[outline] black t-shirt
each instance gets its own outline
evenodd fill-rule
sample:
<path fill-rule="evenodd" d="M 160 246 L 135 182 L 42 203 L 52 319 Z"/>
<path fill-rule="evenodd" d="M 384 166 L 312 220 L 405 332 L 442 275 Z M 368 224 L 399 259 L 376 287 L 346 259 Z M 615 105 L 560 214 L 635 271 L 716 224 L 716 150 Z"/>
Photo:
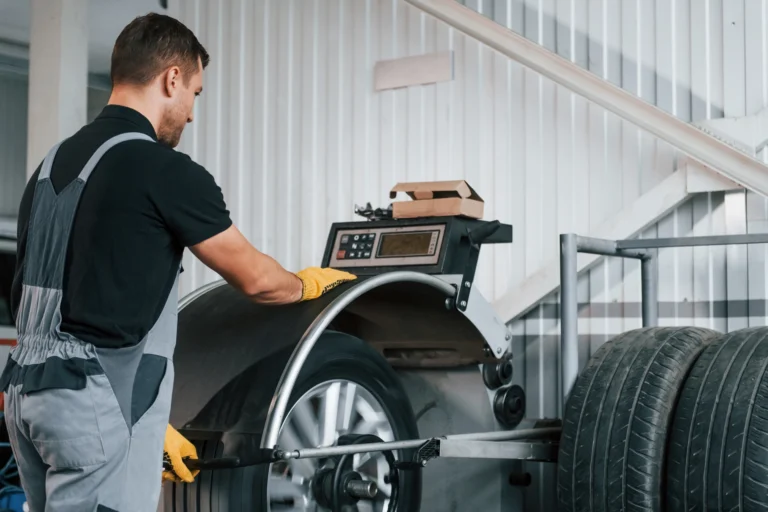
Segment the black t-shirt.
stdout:
<path fill-rule="evenodd" d="M 72 229 L 64 274 L 61 330 L 100 347 L 122 347 L 139 343 L 158 319 L 177 274 L 184 249 L 222 232 L 232 224 L 220 189 L 209 172 L 186 156 L 158 142 L 135 140 L 120 143 L 109 150 L 91 174 L 82 194 Z M 102 143 L 121 132 L 142 132 L 157 140 L 153 127 L 147 118 L 135 110 L 108 104 L 94 121 L 63 142 L 58 151 L 51 170 L 52 184 L 57 192 L 78 176 L 87 161 Z M 20 302 L 27 230 L 35 185 L 40 170 L 39 166 L 27 185 L 22 198 L 18 218 L 18 255 L 12 293 L 12 311 L 15 319 Z"/>

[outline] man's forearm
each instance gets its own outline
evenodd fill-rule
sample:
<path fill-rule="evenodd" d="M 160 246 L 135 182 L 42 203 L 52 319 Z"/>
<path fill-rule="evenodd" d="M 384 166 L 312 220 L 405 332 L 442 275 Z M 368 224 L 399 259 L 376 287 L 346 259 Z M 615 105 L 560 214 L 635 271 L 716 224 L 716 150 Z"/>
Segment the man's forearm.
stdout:
<path fill-rule="evenodd" d="M 231 227 L 219 234 L 190 248 L 194 255 L 224 278 L 228 283 L 255 302 L 263 304 L 288 304 L 297 302 L 303 298 L 303 282 L 297 275 L 286 270 L 273 258 L 259 251 L 249 243 L 233 224 Z"/>
<path fill-rule="evenodd" d="M 259 275 L 254 276 L 254 285 L 248 292 L 249 298 L 253 301 L 262 304 L 272 304 L 277 305 L 294 303 L 299 301 L 302 296 L 303 286 L 302 282 L 295 274 L 288 271 L 281 266 L 277 261 L 272 258 L 267 256 L 271 262 L 268 267 L 264 269 L 263 260 Z"/>

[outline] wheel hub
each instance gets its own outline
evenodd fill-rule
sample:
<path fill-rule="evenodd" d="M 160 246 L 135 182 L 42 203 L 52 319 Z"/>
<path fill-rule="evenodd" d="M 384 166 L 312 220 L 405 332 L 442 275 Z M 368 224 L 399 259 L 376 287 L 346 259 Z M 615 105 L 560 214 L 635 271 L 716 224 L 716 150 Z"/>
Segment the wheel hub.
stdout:
<path fill-rule="evenodd" d="M 362 476 L 357 472 L 350 470 L 344 470 L 340 478 L 340 485 L 339 494 L 341 505 L 353 505 L 360 500 L 374 500 L 378 495 L 378 487 L 375 482 L 363 480 Z M 333 483 L 336 472 L 335 468 L 328 468 L 320 470 L 313 480 L 312 486 L 313 496 L 319 505 L 328 509 L 332 509 L 334 493 Z"/>

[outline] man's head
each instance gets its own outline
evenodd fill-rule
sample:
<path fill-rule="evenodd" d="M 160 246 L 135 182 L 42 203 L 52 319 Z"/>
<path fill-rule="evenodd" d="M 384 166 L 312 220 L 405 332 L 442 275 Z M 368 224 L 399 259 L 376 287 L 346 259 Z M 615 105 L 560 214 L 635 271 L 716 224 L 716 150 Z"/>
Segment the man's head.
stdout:
<path fill-rule="evenodd" d="M 195 97 L 202 91 L 202 72 L 209 62 L 209 55 L 190 29 L 174 18 L 156 13 L 152 13 L 135 19 L 123 29 L 117 39 L 112 53 L 111 72 L 113 95 L 142 105 L 145 114 L 151 117 L 160 141 L 174 148 L 178 144 L 185 124 L 192 121 Z"/>

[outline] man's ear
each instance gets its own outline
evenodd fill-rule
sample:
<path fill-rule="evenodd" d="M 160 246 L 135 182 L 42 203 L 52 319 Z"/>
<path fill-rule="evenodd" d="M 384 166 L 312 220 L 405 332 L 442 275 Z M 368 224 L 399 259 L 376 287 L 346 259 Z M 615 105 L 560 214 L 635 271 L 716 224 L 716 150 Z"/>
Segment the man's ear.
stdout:
<path fill-rule="evenodd" d="M 169 97 L 173 97 L 178 90 L 181 86 L 181 71 L 178 66 L 174 66 L 165 71 L 163 81 L 163 85 L 164 91 Z"/>

